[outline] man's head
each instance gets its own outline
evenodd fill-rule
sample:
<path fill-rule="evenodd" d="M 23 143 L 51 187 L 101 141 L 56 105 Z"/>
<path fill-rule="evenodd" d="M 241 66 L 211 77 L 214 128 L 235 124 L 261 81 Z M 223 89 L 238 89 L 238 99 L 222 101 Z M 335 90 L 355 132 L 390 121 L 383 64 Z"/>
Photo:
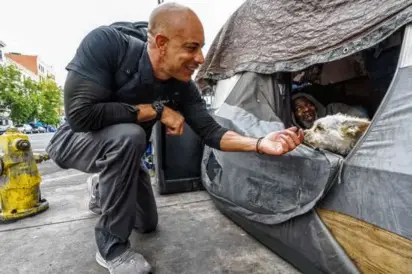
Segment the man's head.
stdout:
<path fill-rule="evenodd" d="M 155 77 L 165 80 L 172 77 L 182 81 L 189 81 L 193 73 L 204 60 L 202 49 L 204 42 L 204 32 L 202 24 L 197 15 L 190 9 L 184 6 L 174 3 L 169 2 L 160 5 L 154 10 L 150 16 L 148 30 L 148 34 L 149 54 L 154 71 Z"/>
<path fill-rule="evenodd" d="M 306 128 L 310 128 L 313 124 L 314 122 L 317 118 L 317 110 L 315 105 L 307 98 L 303 96 L 295 99 L 293 102 L 294 113 L 297 121 L 303 126 Z"/>

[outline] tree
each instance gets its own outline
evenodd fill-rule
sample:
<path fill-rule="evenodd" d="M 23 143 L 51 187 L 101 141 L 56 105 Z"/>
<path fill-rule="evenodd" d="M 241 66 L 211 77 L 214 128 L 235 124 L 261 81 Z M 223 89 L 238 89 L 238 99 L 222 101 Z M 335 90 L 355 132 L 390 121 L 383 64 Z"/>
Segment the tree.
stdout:
<path fill-rule="evenodd" d="M 27 98 L 30 97 L 26 95 L 28 90 L 24 87 L 24 83 L 22 80 L 22 76 L 19 70 L 17 70 L 14 66 L 8 65 L 10 66 L 0 66 L 0 100 L 2 101 L 2 105 L 9 108 L 11 111 L 10 117 L 14 122 L 19 123 L 27 121 L 30 111 L 26 111 L 30 108 Z"/>
<path fill-rule="evenodd" d="M 30 79 L 25 79 L 23 82 L 23 89 L 20 95 L 22 100 L 25 107 L 24 111 L 23 109 L 24 114 L 20 115 L 26 119 L 20 122 L 25 122 L 32 121 L 38 117 L 39 107 L 39 84 L 36 82 Z"/>
<path fill-rule="evenodd" d="M 49 79 L 42 80 L 38 83 L 30 79 L 23 79 L 22 75 L 19 70 L 12 65 L 0 66 L 0 100 L 3 106 L 7 107 L 11 110 L 10 117 L 14 123 L 25 123 L 33 121 L 37 119 L 44 123 L 55 125 L 59 123 L 59 119 L 58 110 L 62 104 L 61 90 L 53 80 Z"/>
<path fill-rule="evenodd" d="M 40 82 L 39 86 L 40 94 L 39 92 L 38 103 L 39 107 L 38 109 L 37 118 L 44 123 L 52 125 L 58 124 L 60 120 L 58 112 L 63 103 L 61 90 L 54 81 L 48 78 Z"/>

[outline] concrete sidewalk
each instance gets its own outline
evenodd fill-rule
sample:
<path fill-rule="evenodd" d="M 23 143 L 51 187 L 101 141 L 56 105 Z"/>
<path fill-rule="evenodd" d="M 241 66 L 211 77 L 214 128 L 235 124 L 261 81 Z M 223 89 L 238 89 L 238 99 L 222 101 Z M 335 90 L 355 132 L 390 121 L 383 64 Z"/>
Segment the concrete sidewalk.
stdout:
<path fill-rule="evenodd" d="M 206 192 L 201 191 L 165 196 L 156 195 L 159 211 L 159 229 L 155 233 L 143 235 L 133 232 L 131 236 L 132 246 L 141 252 L 154 267 L 154 273 L 178 273 L 182 274 L 225 273 L 279 273 L 286 274 L 299 272 L 255 240 L 219 212 L 214 206 Z M 26 273 L 54 273 L 110 273 L 95 262 L 94 255 L 96 250 L 93 231 L 97 217 L 87 210 L 88 199 L 85 181 L 88 175 L 72 170 L 61 170 L 53 162 L 49 161 L 39 165 L 43 181 L 41 189 L 44 197 L 49 201 L 50 209 L 36 216 L 24 219 L 17 222 L 0 226 L 0 274 Z"/>

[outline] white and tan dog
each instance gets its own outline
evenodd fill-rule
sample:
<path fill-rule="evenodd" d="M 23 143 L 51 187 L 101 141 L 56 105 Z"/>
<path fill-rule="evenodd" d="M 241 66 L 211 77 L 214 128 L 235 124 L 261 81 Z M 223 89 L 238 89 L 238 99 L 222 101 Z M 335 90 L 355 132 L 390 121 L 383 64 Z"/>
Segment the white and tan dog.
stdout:
<path fill-rule="evenodd" d="M 315 121 L 313 125 L 310 129 L 304 131 L 304 143 L 316 148 L 320 148 L 345 156 L 351 151 L 357 142 L 370 125 L 370 121 L 366 119 L 344 115 L 338 112 L 338 114 L 326 116 Z"/>

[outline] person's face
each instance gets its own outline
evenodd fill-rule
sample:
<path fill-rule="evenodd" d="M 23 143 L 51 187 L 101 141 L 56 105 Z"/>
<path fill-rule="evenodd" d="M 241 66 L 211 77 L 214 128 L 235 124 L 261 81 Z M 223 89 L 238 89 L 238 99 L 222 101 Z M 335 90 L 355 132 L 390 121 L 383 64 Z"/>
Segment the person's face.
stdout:
<path fill-rule="evenodd" d="M 194 20 L 193 24 L 189 24 L 185 27 L 186 28 L 176 32 L 172 37 L 166 37 L 166 43 L 161 52 L 163 67 L 166 73 L 172 77 L 182 81 L 190 81 L 194 72 L 200 65 L 204 63 L 204 57 L 202 52 L 202 48 L 204 44 L 204 35 L 203 28 L 199 21 Z"/>
<path fill-rule="evenodd" d="M 309 123 L 313 123 L 315 120 L 317 116 L 316 109 L 315 105 L 305 97 L 301 97 L 294 100 L 294 109 L 295 115 L 298 120 L 302 122 Z"/>

